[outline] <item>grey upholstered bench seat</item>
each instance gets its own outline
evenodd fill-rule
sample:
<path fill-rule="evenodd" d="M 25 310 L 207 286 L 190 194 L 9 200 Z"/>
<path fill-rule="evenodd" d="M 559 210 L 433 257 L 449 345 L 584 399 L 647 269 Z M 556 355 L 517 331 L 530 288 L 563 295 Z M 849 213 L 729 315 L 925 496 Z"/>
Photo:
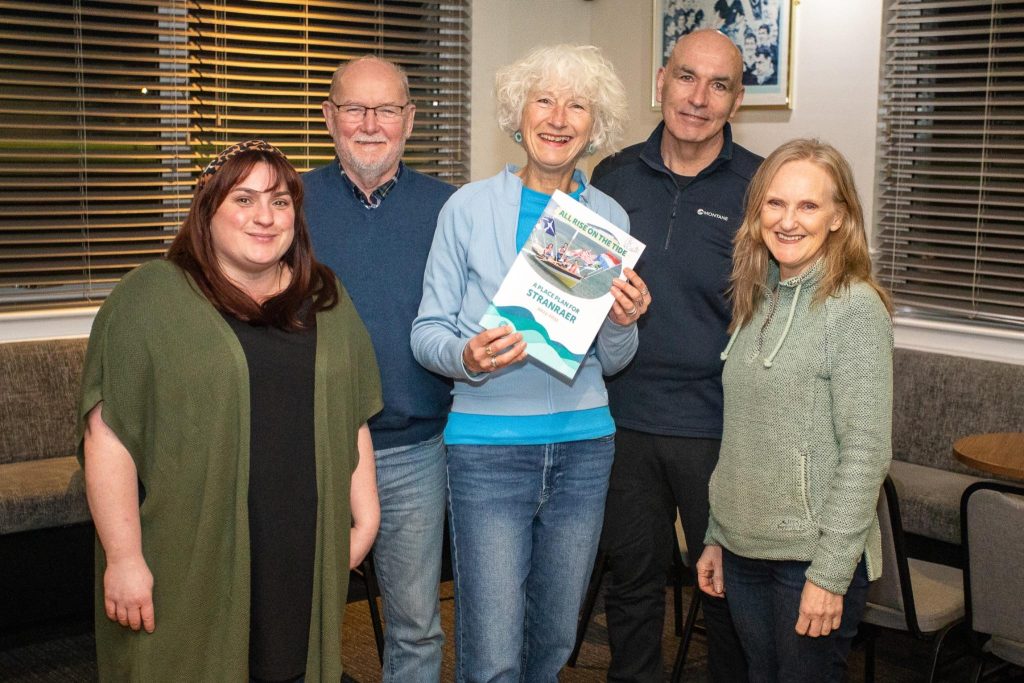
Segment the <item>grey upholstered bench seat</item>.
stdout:
<path fill-rule="evenodd" d="M 11 463 L 0 465 L 0 534 L 8 534 L 89 521 L 90 517 L 85 497 L 83 473 L 75 456 L 69 456 Z"/>
<path fill-rule="evenodd" d="M 959 504 L 960 498 L 968 486 L 983 479 L 974 476 L 893 459 L 890 470 L 890 475 L 896 487 L 899 498 L 904 531 L 954 544 L 960 544 Z"/>
<path fill-rule="evenodd" d="M 972 434 L 994 432 L 1024 431 L 1024 365 L 1020 365 L 902 349 L 896 349 L 894 357 L 893 461 L 890 472 L 898 492 L 904 529 L 910 533 L 955 544 L 960 544 L 960 497 L 970 484 L 981 479 L 999 479 L 965 466 L 955 459 L 952 448 L 957 439 Z"/>
<path fill-rule="evenodd" d="M 77 446 L 76 423 L 78 397 L 86 339 L 59 339 L 24 342 L 0 343 L 0 535 L 69 525 L 89 520 L 82 471 L 74 455 Z"/>

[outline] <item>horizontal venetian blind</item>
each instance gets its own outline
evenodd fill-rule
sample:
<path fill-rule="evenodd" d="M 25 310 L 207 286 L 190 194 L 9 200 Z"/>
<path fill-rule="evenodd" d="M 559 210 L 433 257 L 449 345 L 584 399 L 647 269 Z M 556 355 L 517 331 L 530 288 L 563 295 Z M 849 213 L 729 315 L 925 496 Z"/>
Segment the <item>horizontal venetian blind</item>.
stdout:
<path fill-rule="evenodd" d="M 1024 3 L 995 0 L 891 0 L 888 5 L 881 99 L 880 172 L 877 270 L 903 313 L 1024 326 L 1024 61 Z"/>
<path fill-rule="evenodd" d="M 469 0 L 260 1 L 252 0 L 95 2 L 87 0 L 0 2 L 0 311 L 81 305 L 101 300 L 125 272 L 147 260 L 162 255 L 189 206 L 195 178 L 212 155 L 229 144 L 251 137 L 264 137 L 285 151 L 299 171 L 328 162 L 335 155 L 320 112 L 334 70 L 340 62 L 371 53 L 396 61 L 407 70 L 417 111 L 415 131 L 406 148 L 406 164 L 457 184 L 468 180 L 469 38 Z"/>

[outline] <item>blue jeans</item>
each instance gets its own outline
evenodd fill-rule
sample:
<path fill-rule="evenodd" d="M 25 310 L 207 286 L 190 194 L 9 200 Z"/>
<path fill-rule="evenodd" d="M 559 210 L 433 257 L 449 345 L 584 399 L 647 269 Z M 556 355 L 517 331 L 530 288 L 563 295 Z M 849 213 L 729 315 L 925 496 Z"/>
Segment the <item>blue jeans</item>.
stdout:
<path fill-rule="evenodd" d="M 418 444 L 376 451 L 376 469 L 381 511 L 380 529 L 374 547 L 375 566 L 382 593 L 385 623 L 384 682 L 435 682 L 439 680 L 444 638 L 440 621 L 438 590 L 440 581 L 445 501 L 445 447 L 439 436 Z"/>
<path fill-rule="evenodd" d="M 573 647 L 579 609 L 596 554 L 614 449 L 614 436 L 589 440 L 532 446 L 490 446 L 450 445 L 448 449 L 449 510 L 456 603 L 456 680 L 460 683 L 528 682 L 533 683 L 555 682 Z"/>
<path fill-rule="evenodd" d="M 861 559 L 845 596 L 840 628 L 827 636 L 814 638 L 798 635 L 795 630 L 808 562 L 759 560 L 738 556 L 723 548 L 723 570 L 728 603 L 735 626 L 746 655 L 750 683 L 842 682 L 844 678 L 847 657 L 863 613 L 868 590 L 865 562 Z"/>

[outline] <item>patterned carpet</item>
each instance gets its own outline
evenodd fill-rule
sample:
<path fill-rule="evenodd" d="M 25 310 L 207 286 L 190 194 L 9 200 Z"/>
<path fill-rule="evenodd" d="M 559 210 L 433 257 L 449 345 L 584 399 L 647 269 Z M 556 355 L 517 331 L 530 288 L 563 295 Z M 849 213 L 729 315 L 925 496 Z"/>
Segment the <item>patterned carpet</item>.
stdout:
<path fill-rule="evenodd" d="M 362 656 L 364 652 L 376 653 L 366 601 L 349 604 L 343 638 L 343 657 L 346 673 L 359 683 L 375 683 L 381 681 L 380 668 L 376 658 Z M 609 659 L 606 625 L 603 612 L 603 605 L 599 599 L 575 668 L 565 667 L 559 679 L 565 683 L 604 681 Z M 454 681 L 454 647 L 454 604 L 452 596 L 452 582 L 442 583 L 442 628 L 448 636 L 445 644 L 442 666 L 442 681 Z M 684 681 L 704 681 L 703 671 L 706 649 L 698 636 L 690 648 Z M 670 675 L 678 643 L 670 622 L 663 638 L 663 656 L 666 681 Z M 671 601 L 667 601 L 667 613 L 671 615 Z M 688 601 L 684 597 L 684 611 Z"/>
<path fill-rule="evenodd" d="M 97 679 L 91 622 L 75 622 L 22 631 L 16 634 L 0 634 L 0 681 L 15 683 L 93 683 Z"/>
<path fill-rule="evenodd" d="M 896 633 L 888 633 L 877 643 L 876 683 L 907 683 L 925 680 L 930 660 L 927 644 Z M 347 675 L 359 683 L 379 683 L 381 676 L 366 601 L 349 604 L 343 638 L 344 663 Z M 576 668 L 565 667 L 560 676 L 561 683 L 594 683 L 605 680 L 610 656 L 607 643 L 607 631 L 602 599 L 598 598 Z M 709 683 L 706 669 L 706 648 L 702 636 L 696 635 L 691 643 L 682 680 L 694 683 Z M 669 681 L 679 641 L 674 633 L 670 592 L 666 591 L 666 627 L 663 634 L 662 651 L 664 680 Z M 451 590 L 452 583 L 442 584 L 442 625 L 446 634 L 453 633 L 454 610 Z M 857 648 L 850 656 L 847 680 L 851 682 L 863 681 L 863 649 Z M 441 681 L 454 681 L 454 654 L 453 639 L 449 638 L 445 643 Z M 969 681 L 969 668 L 965 663 L 950 669 L 941 681 Z M 689 603 L 690 588 L 686 588 L 683 603 L 684 616 Z"/>
<path fill-rule="evenodd" d="M 14 633 L 0 633 L 0 681 L 7 683 L 93 683 L 96 679 L 94 647 L 90 623 L 75 622 Z M 366 601 L 349 604 L 343 635 L 344 662 L 347 678 L 356 683 L 375 683 L 380 681 L 380 671 Z M 882 683 L 905 683 L 924 680 L 929 662 L 927 644 L 899 634 L 887 633 L 879 640 L 876 680 Z M 564 683 L 603 682 L 608 661 L 607 637 L 602 604 L 599 600 L 576 668 L 565 668 L 560 678 Z M 706 652 L 702 638 L 698 635 L 691 646 L 683 680 L 702 683 L 708 680 L 704 668 Z M 672 630 L 671 618 L 667 620 L 663 643 L 663 653 L 665 680 L 669 677 L 678 641 Z M 453 615 L 452 583 L 442 584 L 442 623 L 446 633 L 452 633 Z M 863 651 L 856 648 L 850 659 L 849 681 L 863 681 Z M 442 681 L 452 681 L 454 663 L 453 640 L 445 643 Z M 942 681 L 968 681 L 968 667 L 964 663 L 948 671 Z M 1024 681 L 1019 672 L 1013 672 L 999 680 Z M 667 613 L 671 615 L 671 604 L 668 600 Z M 688 599 L 684 596 L 684 610 Z"/>

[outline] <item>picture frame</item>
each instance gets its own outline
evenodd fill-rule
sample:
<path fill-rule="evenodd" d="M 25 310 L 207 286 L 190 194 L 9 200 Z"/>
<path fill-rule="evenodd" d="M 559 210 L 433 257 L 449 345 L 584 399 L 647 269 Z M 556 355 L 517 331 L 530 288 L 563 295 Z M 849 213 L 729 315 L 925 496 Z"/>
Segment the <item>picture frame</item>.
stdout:
<path fill-rule="evenodd" d="M 651 90 L 651 105 L 654 110 L 661 108 L 657 98 L 657 73 L 667 60 L 672 48 L 680 37 L 700 28 L 716 28 L 734 40 L 744 58 L 743 82 L 745 91 L 742 108 L 764 108 L 791 109 L 793 16 L 797 0 L 653 0 L 653 27 Z"/>

